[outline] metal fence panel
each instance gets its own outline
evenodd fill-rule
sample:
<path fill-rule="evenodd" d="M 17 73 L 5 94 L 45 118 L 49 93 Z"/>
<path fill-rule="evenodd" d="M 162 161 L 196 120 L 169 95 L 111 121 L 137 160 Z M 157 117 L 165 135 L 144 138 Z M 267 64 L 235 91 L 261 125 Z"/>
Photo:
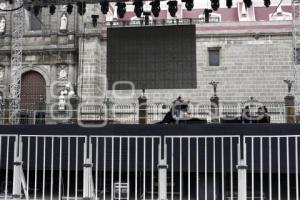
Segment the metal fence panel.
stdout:
<path fill-rule="evenodd" d="M 247 183 L 248 184 L 247 195 L 248 199 L 263 199 L 286 200 L 299 200 L 299 144 L 300 136 L 245 136 L 245 143 L 247 146 L 247 164 L 248 168 Z"/>
<path fill-rule="evenodd" d="M 14 146 L 17 139 L 17 135 L 0 135 L 0 198 L 3 199 L 8 199 L 12 198 L 13 177 L 13 173 L 14 153 Z"/>
<path fill-rule="evenodd" d="M 152 136 L 91 136 L 91 143 L 92 147 L 91 154 L 92 152 L 93 171 L 95 183 L 95 190 L 96 198 L 103 199 L 119 200 L 122 199 L 149 199 L 153 200 L 158 198 L 158 172 L 157 168 L 159 160 L 159 153 L 158 151 L 160 143 L 160 137 Z"/>
<path fill-rule="evenodd" d="M 84 146 L 86 143 L 86 136 L 50 136 L 22 135 L 20 138 L 20 146 L 22 149 L 22 155 L 24 174 L 26 182 L 26 187 L 28 190 L 28 198 L 41 199 L 68 199 L 77 199 L 83 197 L 83 174 L 84 152 Z"/>
<path fill-rule="evenodd" d="M 237 177 L 237 172 L 236 168 L 238 160 L 237 148 L 239 141 L 239 136 L 167 136 L 166 138 L 168 162 L 169 169 L 168 176 L 168 199 L 172 200 L 193 199 L 199 200 L 218 199 L 236 199 Z"/>

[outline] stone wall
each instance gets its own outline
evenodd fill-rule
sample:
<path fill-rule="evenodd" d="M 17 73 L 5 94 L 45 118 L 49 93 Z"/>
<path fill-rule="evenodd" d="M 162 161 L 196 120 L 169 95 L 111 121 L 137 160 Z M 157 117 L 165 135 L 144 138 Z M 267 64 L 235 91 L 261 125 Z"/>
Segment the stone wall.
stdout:
<path fill-rule="evenodd" d="M 282 101 L 287 92 L 287 87 L 283 79 L 294 79 L 295 74 L 300 78 L 300 68 L 294 69 L 292 63 L 292 42 L 291 31 L 257 30 L 255 31 L 225 31 L 213 33 L 205 32 L 197 32 L 197 89 L 182 89 L 146 90 L 147 95 L 150 102 L 170 102 L 180 95 L 196 102 L 207 104 L 213 93 L 212 87 L 208 83 L 213 80 L 219 82 L 218 93 L 221 101 L 230 101 L 241 102 L 253 97 L 260 101 Z M 47 86 L 47 102 L 54 102 L 58 100 L 50 96 L 50 85 L 57 80 L 61 82 L 54 93 L 58 91 L 65 83 L 69 82 L 77 86 L 78 94 L 82 94 L 83 102 L 100 102 L 107 97 L 116 102 L 134 102 L 140 96 L 141 90 L 133 91 L 132 97 L 129 91 L 116 91 L 120 98 L 116 98 L 111 91 L 106 91 L 104 78 L 106 74 L 106 48 L 107 42 L 99 33 L 102 27 L 92 27 L 90 15 L 99 12 L 99 7 L 87 7 L 87 14 L 82 18 L 77 15 L 75 5 L 72 12 L 76 14 L 69 16 L 70 30 L 66 33 L 59 32 L 57 28 L 58 16 L 65 11 L 58 9 L 57 16 L 53 16 L 48 19 L 44 18 L 47 27 L 52 27 L 50 32 L 26 32 L 24 43 L 23 71 L 33 70 L 41 72 L 45 79 L 49 79 Z M 0 90 L 8 97 L 10 54 L 10 39 L 9 35 L 0 36 L 0 65 L 5 71 L 4 78 L 0 82 Z M 220 47 L 221 58 L 220 65 L 216 67 L 208 66 L 208 47 Z M 69 73 L 66 79 L 59 79 L 59 70 L 64 66 Z M 48 16 L 48 11 L 44 10 L 44 15 Z M 296 88 L 300 88 L 299 80 Z M 296 90 L 297 97 L 300 95 Z"/>
<path fill-rule="evenodd" d="M 83 17 L 77 14 L 77 6 L 73 4 L 73 11 L 71 15 L 67 14 L 68 20 L 68 31 L 59 31 L 60 23 L 60 18 L 63 13 L 66 13 L 66 7 L 57 5 L 55 15 L 49 15 L 49 8 L 43 8 L 41 14 L 42 30 L 31 31 L 30 26 L 30 17 L 31 13 L 25 9 L 24 21 L 25 27 L 24 31 L 23 50 L 23 61 L 22 73 L 29 71 L 37 71 L 43 76 L 46 82 L 47 104 L 57 103 L 59 92 L 67 83 L 78 87 L 81 66 L 79 66 L 81 62 L 80 58 L 83 57 L 87 65 L 84 69 L 89 71 L 95 74 L 99 74 L 100 67 L 90 67 L 94 63 L 98 66 L 100 58 L 98 51 L 100 46 L 96 45 L 89 48 L 89 40 L 84 33 L 91 29 L 91 14 L 97 12 L 99 15 L 99 5 L 87 5 L 86 13 Z M 4 71 L 3 77 L 0 77 L 0 91 L 7 99 L 9 96 L 10 71 L 11 31 L 11 21 L 9 13 L 0 11 L 0 17 L 6 17 L 6 33 L 0 36 L 0 70 Z M 80 43 L 83 37 L 87 42 L 87 50 L 85 55 L 80 55 Z M 95 37 L 91 37 L 91 41 L 98 41 L 99 34 Z M 90 52 L 96 53 L 91 57 L 96 58 L 91 61 L 89 56 L 93 55 Z M 66 73 L 64 77 L 59 76 L 61 71 Z M 90 32 L 97 33 L 97 27 Z M 93 81 L 91 84 L 96 85 Z"/>
<path fill-rule="evenodd" d="M 83 38 L 79 39 L 79 53 L 80 51 L 79 60 L 79 68 L 78 89 L 78 93 L 82 98 L 83 103 L 89 102 L 89 103 L 98 101 L 104 93 L 103 83 L 101 85 L 102 80 L 101 71 L 100 64 L 101 66 L 101 56 L 100 37 L 90 37 L 88 38 Z"/>
<path fill-rule="evenodd" d="M 283 101 L 284 97 L 287 93 L 287 85 L 282 81 L 285 79 L 294 79 L 294 69 L 292 63 L 292 41 L 291 32 L 266 33 L 262 34 L 258 37 L 254 37 L 250 34 L 244 33 L 237 33 L 217 34 L 213 35 L 207 34 L 197 34 L 197 89 L 165 90 L 146 90 L 147 95 L 152 102 L 169 102 L 174 99 L 179 95 L 187 98 L 194 102 L 198 102 L 204 104 L 209 103 L 209 99 L 213 93 L 212 86 L 207 83 L 213 80 L 219 82 L 218 93 L 221 101 L 233 101 L 238 102 L 245 101 L 252 97 L 260 101 Z M 220 47 L 220 66 L 208 66 L 208 47 Z M 117 91 L 122 96 L 129 96 L 129 91 Z M 135 91 L 133 97 L 135 101 L 142 91 Z M 111 91 L 108 91 L 110 98 L 122 102 L 123 100 L 114 98 Z M 102 64 L 102 69 L 106 66 Z"/>

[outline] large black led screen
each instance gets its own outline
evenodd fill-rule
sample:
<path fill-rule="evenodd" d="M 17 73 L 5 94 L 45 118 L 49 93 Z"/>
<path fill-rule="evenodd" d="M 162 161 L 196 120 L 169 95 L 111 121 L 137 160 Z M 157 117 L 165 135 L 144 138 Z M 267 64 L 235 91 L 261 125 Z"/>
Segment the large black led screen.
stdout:
<path fill-rule="evenodd" d="M 130 81 L 134 83 L 136 89 L 173 89 L 196 88 L 196 46 L 195 25 L 183 25 L 181 26 L 170 26 L 148 27 L 134 27 L 108 28 L 107 60 L 107 73 L 109 90 L 113 85 L 116 81 Z M 129 85 L 123 84 L 118 84 L 116 89 L 129 89 Z"/>

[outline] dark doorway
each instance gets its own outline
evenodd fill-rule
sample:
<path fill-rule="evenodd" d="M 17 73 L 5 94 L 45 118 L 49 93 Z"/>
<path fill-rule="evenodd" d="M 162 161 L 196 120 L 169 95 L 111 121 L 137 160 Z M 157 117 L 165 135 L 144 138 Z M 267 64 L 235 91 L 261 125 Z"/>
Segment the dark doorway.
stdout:
<path fill-rule="evenodd" d="M 45 101 L 46 99 L 46 85 L 45 80 L 41 74 L 37 72 L 33 71 L 28 71 L 30 72 L 27 72 L 22 75 L 21 84 L 21 111 L 20 115 L 22 124 L 32 123 L 32 121 L 36 121 L 37 119 L 44 118 L 44 115 L 46 107 Z"/>

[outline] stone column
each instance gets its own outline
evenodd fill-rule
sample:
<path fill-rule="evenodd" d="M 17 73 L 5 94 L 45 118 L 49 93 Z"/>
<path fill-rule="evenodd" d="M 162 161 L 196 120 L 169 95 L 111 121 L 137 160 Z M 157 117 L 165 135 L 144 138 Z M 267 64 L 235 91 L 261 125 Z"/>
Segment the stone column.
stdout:
<path fill-rule="evenodd" d="M 139 120 L 139 124 L 146 124 L 147 122 L 147 98 L 144 93 L 144 89 L 143 91 L 143 93 L 138 99 L 139 107 L 138 116 Z"/>
<path fill-rule="evenodd" d="M 219 123 L 219 97 L 217 95 L 217 86 L 219 83 L 220 82 L 213 81 L 212 80 L 209 84 L 213 86 L 214 94 L 210 99 L 211 103 L 211 122 L 214 123 Z"/>
<path fill-rule="evenodd" d="M 295 107 L 295 97 L 291 95 L 287 95 L 284 99 L 285 103 L 285 113 L 286 123 L 294 123 L 296 122 Z"/>
<path fill-rule="evenodd" d="M 100 39 L 97 37 L 90 37 L 88 38 L 79 38 L 79 77 L 77 85 L 78 85 L 78 94 L 80 98 L 84 101 L 80 103 L 88 102 L 91 106 L 100 104 L 105 91 L 105 75 L 101 74 L 100 63 L 101 56 L 100 55 Z"/>
<path fill-rule="evenodd" d="M 112 101 L 111 102 L 109 98 L 106 98 L 104 102 L 103 103 L 105 104 L 106 108 L 106 115 L 105 117 L 107 118 L 107 122 L 109 123 L 113 123 L 115 119 L 113 119 L 114 115 L 113 111 L 113 107 L 114 103 Z"/>
<path fill-rule="evenodd" d="M 296 122 L 295 109 L 295 97 L 291 94 L 291 90 L 294 83 L 294 81 L 286 79 L 286 80 L 283 81 L 287 84 L 288 88 L 288 95 L 284 98 L 285 102 L 285 113 L 286 123 L 294 123 Z"/>
<path fill-rule="evenodd" d="M 210 99 L 211 103 L 211 122 L 214 123 L 219 123 L 219 97 L 215 96 L 212 96 Z"/>

